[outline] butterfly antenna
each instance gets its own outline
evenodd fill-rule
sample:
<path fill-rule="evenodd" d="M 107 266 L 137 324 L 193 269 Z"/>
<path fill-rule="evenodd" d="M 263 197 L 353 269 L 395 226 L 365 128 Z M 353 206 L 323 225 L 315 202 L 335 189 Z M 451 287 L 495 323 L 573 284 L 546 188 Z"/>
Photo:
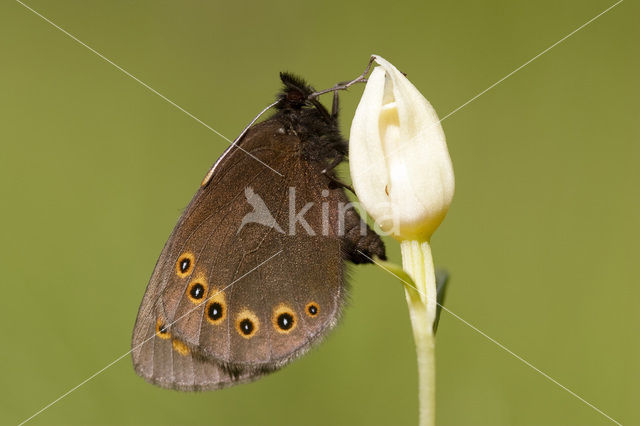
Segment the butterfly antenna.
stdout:
<path fill-rule="evenodd" d="M 201 184 L 201 188 L 207 186 L 211 179 L 217 163 L 224 157 L 226 153 L 231 152 L 230 150 L 236 147 L 239 142 L 249 129 L 261 116 L 278 103 L 278 101 L 276 101 L 266 107 L 246 126 L 240 134 L 231 144 L 229 148 L 225 152 L 218 160 L 210 169 L 207 174 L 204 178 Z"/>
<path fill-rule="evenodd" d="M 236 145 L 254 123 L 264 114 L 270 109 L 274 107 L 279 101 L 276 101 L 264 108 L 261 112 L 257 114 L 253 120 L 246 126 L 240 134 L 234 141 L 231 145 Z"/>

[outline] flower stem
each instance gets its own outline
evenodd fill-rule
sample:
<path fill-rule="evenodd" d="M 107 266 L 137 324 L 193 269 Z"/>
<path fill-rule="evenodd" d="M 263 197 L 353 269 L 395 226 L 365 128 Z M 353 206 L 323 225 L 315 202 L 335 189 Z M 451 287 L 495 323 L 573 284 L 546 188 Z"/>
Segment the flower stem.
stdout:
<path fill-rule="evenodd" d="M 435 426 L 435 339 L 433 328 L 436 315 L 437 298 L 435 273 L 429 241 L 401 241 L 401 250 L 404 270 L 409 274 L 415 283 L 416 289 L 411 288 L 405 284 L 405 290 L 413 331 L 416 348 L 419 380 L 419 426 Z"/>

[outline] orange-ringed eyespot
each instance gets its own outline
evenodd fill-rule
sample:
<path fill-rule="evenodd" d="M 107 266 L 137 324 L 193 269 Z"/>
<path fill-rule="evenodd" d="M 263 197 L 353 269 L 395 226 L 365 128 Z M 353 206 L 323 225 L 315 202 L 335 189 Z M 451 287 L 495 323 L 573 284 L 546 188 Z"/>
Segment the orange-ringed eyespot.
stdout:
<path fill-rule="evenodd" d="M 294 310 L 283 302 L 274 308 L 273 314 L 271 319 L 274 329 L 278 332 L 283 334 L 287 334 L 291 332 L 296 326 L 297 319 Z"/>
<path fill-rule="evenodd" d="M 188 258 L 184 258 L 180 260 L 179 267 L 181 272 L 184 273 L 189 269 L 190 263 L 190 259 Z"/>
<path fill-rule="evenodd" d="M 186 291 L 189 299 L 195 304 L 200 304 L 205 297 L 207 293 L 207 283 L 203 276 L 200 273 L 199 276 L 195 277 L 189 284 Z"/>
<path fill-rule="evenodd" d="M 240 336 L 244 338 L 248 339 L 254 336 L 259 330 L 260 326 L 260 322 L 257 316 L 250 310 L 245 308 L 237 314 L 235 323 L 236 329 Z"/>
<path fill-rule="evenodd" d="M 223 317 L 223 309 L 224 309 L 221 304 L 217 302 L 214 302 L 209 305 L 207 312 L 208 317 L 215 322 Z"/>
<path fill-rule="evenodd" d="M 253 323 L 250 319 L 246 318 L 242 320 L 241 320 L 239 325 L 241 332 L 246 336 L 250 336 L 254 329 L 254 325 Z"/>
<path fill-rule="evenodd" d="M 294 324 L 294 320 L 293 316 L 288 313 L 281 313 L 277 318 L 277 323 L 279 328 L 286 331 L 292 328 Z"/>
<path fill-rule="evenodd" d="M 164 339 L 168 339 L 171 337 L 171 333 L 169 333 L 168 328 L 168 326 L 164 324 L 163 320 L 158 319 L 156 323 L 156 334 L 159 338 Z"/>
<path fill-rule="evenodd" d="M 311 302 L 306 305 L 306 312 L 308 316 L 313 317 L 317 316 L 319 312 L 319 308 L 318 304 L 314 302 Z"/>
<path fill-rule="evenodd" d="M 226 319 L 227 313 L 227 307 L 224 293 L 213 286 L 209 291 L 212 296 L 207 299 L 207 304 L 205 308 L 205 313 L 207 321 L 211 324 L 216 325 L 221 324 Z M 244 310 L 239 318 L 251 317 L 251 312 L 247 310 Z M 236 321 L 236 328 L 238 328 L 237 319 Z"/>
<path fill-rule="evenodd" d="M 190 273 L 193 268 L 194 264 L 194 258 L 193 254 L 189 252 L 184 252 L 178 259 L 175 266 L 177 275 L 181 277 L 186 277 Z"/>
<path fill-rule="evenodd" d="M 204 296 L 205 290 L 202 284 L 198 283 L 196 283 L 196 284 L 192 286 L 190 290 L 190 294 L 193 299 L 200 299 Z"/>

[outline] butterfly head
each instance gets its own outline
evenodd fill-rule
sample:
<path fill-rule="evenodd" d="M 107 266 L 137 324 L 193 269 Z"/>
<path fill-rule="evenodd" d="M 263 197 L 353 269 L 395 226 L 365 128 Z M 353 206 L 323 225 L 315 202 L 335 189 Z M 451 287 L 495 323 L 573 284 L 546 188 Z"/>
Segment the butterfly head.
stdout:
<path fill-rule="evenodd" d="M 281 72 L 280 77 L 283 84 L 283 89 L 278 95 L 277 100 L 276 109 L 288 116 L 301 116 L 314 117 L 335 125 L 335 118 L 332 118 L 324 106 L 313 96 L 315 89 L 306 83 L 302 78 L 287 72 Z"/>
<path fill-rule="evenodd" d="M 315 91 L 303 79 L 287 72 L 281 72 L 280 77 L 284 86 L 282 91 L 278 96 L 278 104 L 275 106 L 279 109 L 292 109 L 297 110 L 309 105 L 310 105 L 309 96 Z"/>

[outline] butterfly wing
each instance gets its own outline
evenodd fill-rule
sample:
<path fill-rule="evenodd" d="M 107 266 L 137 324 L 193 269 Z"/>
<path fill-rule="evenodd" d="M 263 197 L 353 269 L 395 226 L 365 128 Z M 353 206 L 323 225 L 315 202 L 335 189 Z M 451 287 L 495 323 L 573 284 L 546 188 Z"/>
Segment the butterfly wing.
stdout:
<path fill-rule="evenodd" d="M 328 179 L 300 158 L 300 140 L 284 132 L 273 118 L 250 129 L 239 144 L 242 150 L 234 146 L 217 162 L 211 179 L 199 189 L 172 233 L 159 259 L 142 302 L 134 332 L 133 361 L 138 373 L 151 382 L 180 389 L 215 388 L 258 377 L 268 371 L 275 370 L 306 350 L 336 323 L 344 297 L 342 245 L 334 225 L 325 235 L 317 235 L 323 224 L 321 206 L 315 205 L 308 209 L 303 218 L 316 235 L 308 235 L 302 220 L 289 230 L 289 211 L 300 212 L 308 200 L 318 200 L 324 193 L 331 212 L 347 200 L 342 189 L 328 190 Z M 284 176 L 280 176 L 258 163 L 243 150 L 268 164 L 279 165 Z M 297 191 L 295 201 L 290 200 L 290 187 Z M 253 221 L 242 223 L 247 214 L 253 214 Z M 259 215 L 262 206 L 267 208 L 269 215 Z M 327 221 L 336 226 L 336 214 Z M 196 380 L 196 371 L 203 373 Z"/>

